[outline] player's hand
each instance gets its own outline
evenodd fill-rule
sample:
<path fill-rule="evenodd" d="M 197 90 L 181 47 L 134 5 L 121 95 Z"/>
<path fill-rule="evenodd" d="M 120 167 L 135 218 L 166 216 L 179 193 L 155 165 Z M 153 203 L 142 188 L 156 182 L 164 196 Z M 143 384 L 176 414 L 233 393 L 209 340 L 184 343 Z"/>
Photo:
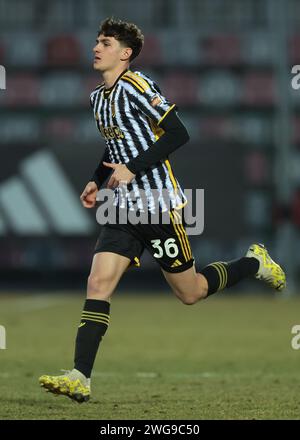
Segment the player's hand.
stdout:
<path fill-rule="evenodd" d="M 86 208 L 93 208 L 96 204 L 96 197 L 98 192 L 98 188 L 95 182 L 89 182 L 86 186 L 80 197 L 80 198 L 82 205 Z"/>
<path fill-rule="evenodd" d="M 135 174 L 134 174 L 127 168 L 125 164 L 119 164 L 103 162 L 104 165 L 113 169 L 113 172 L 107 184 L 107 188 L 113 189 L 117 187 L 122 183 L 128 184 L 129 183 L 135 178 Z"/>

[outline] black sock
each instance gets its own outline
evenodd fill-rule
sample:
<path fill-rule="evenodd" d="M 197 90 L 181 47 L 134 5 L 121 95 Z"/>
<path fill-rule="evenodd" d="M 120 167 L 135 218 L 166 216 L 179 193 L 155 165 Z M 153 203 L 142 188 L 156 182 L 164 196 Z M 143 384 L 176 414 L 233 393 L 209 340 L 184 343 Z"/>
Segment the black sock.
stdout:
<path fill-rule="evenodd" d="M 243 257 L 243 258 L 236 260 L 228 262 L 216 262 L 210 264 L 199 272 L 207 279 L 208 285 L 208 296 L 227 287 L 230 287 L 236 284 L 241 280 L 247 277 L 252 276 L 256 274 L 259 268 L 259 263 L 257 259 L 253 258 Z"/>
<path fill-rule="evenodd" d="M 91 299 L 86 299 L 76 339 L 74 364 L 74 368 L 78 370 L 88 378 L 90 377 L 100 342 L 106 331 L 109 323 L 110 303 L 106 301 Z"/>

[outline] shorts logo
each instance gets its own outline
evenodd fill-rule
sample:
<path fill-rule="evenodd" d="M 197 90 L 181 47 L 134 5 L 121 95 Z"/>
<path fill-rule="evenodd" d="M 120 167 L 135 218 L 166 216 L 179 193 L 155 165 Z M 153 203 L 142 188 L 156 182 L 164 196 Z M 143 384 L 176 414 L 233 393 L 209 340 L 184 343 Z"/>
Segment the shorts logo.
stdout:
<path fill-rule="evenodd" d="M 171 266 L 172 267 L 176 267 L 182 265 L 181 261 L 177 259 L 176 259 Z"/>

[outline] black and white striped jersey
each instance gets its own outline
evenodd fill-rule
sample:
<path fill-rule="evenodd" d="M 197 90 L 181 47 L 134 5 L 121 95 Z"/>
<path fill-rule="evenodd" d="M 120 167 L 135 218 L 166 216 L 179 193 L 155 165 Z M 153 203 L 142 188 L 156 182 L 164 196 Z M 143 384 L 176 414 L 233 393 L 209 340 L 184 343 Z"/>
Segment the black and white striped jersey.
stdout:
<path fill-rule="evenodd" d="M 151 148 L 164 132 L 159 125 L 170 111 L 175 108 L 175 104 L 171 104 L 161 93 L 157 85 L 149 77 L 142 73 L 126 70 L 109 90 L 103 84 L 97 87 L 90 95 L 91 102 L 97 126 L 105 140 L 111 162 L 125 164 L 133 158 L 137 157 L 141 152 Z M 187 200 L 183 191 L 173 173 L 169 160 L 166 159 L 137 174 L 134 180 L 127 185 L 127 191 L 125 197 L 120 188 L 115 189 L 115 205 L 120 204 L 124 207 L 124 203 L 132 210 L 134 206 L 143 212 L 148 211 L 155 213 L 157 205 L 160 211 L 164 212 L 172 208 L 180 208 L 186 204 Z M 152 194 L 156 194 L 156 202 Z"/>

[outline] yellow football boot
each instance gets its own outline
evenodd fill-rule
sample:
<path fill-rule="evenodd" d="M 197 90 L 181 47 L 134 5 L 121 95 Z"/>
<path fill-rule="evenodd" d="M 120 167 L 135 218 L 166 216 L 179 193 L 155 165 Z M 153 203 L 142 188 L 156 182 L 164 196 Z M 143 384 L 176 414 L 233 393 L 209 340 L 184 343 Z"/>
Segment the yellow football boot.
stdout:
<path fill-rule="evenodd" d="M 56 395 L 64 395 L 79 403 L 87 402 L 89 400 L 91 392 L 90 383 L 90 379 L 87 379 L 79 370 L 74 369 L 71 371 L 63 370 L 61 371 L 65 371 L 65 375 L 54 376 L 44 375 L 39 378 L 40 385 L 48 391 Z"/>
<path fill-rule="evenodd" d="M 271 258 L 267 250 L 263 244 L 252 244 L 249 248 L 245 256 L 251 258 L 256 258 L 259 262 L 259 269 L 255 277 L 260 280 L 262 280 L 278 291 L 282 291 L 286 286 L 286 276 L 282 268 L 275 262 Z"/>

